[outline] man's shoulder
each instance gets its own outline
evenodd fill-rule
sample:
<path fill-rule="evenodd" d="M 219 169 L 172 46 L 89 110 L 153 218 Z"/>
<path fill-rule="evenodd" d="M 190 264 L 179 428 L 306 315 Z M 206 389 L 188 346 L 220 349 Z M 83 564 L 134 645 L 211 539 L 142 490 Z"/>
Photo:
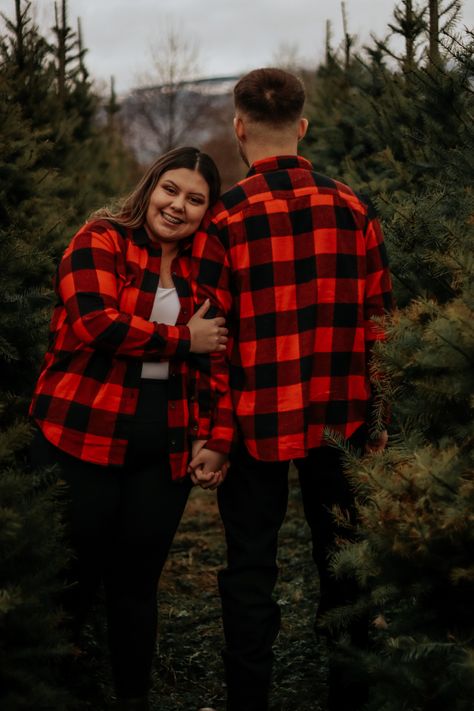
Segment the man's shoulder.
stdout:
<path fill-rule="evenodd" d="M 374 209 L 371 201 L 368 195 L 361 191 L 355 190 L 344 182 L 336 178 L 332 178 L 316 171 L 312 171 L 313 180 L 320 192 L 327 192 L 332 193 L 339 198 L 342 203 L 346 202 L 349 207 L 354 207 L 364 212 L 369 213 Z"/>
<path fill-rule="evenodd" d="M 338 206 L 351 208 L 368 215 L 375 212 L 370 200 L 366 195 L 353 189 L 348 184 L 312 169 L 293 168 L 295 169 L 282 170 L 253 174 L 241 180 L 222 194 L 215 206 L 210 210 L 209 217 L 214 222 L 226 221 L 234 215 L 241 213 L 245 214 L 248 209 L 260 202 L 276 199 L 285 199 L 289 200 L 313 193 L 333 197 Z"/>
<path fill-rule="evenodd" d="M 239 209 L 248 203 L 249 198 L 254 192 L 255 184 L 254 176 L 244 178 L 232 186 L 222 194 L 219 202 L 221 208 L 231 213 Z"/>
<path fill-rule="evenodd" d="M 233 216 L 242 213 L 246 213 L 247 209 L 263 201 L 267 201 L 276 197 L 274 192 L 276 186 L 272 185 L 271 174 L 267 174 L 255 173 L 244 178 L 225 191 L 221 196 L 218 202 L 213 206 L 209 212 L 209 217 L 215 222 L 225 221 Z"/>
<path fill-rule="evenodd" d="M 335 197 L 335 206 L 355 211 L 365 219 L 369 221 L 378 217 L 376 208 L 370 196 L 366 191 L 358 189 L 354 189 L 341 180 L 334 178 L 330 178 L 327 176 L 313 171 L 314 180 L 321 193 L 331 192 Z"/>

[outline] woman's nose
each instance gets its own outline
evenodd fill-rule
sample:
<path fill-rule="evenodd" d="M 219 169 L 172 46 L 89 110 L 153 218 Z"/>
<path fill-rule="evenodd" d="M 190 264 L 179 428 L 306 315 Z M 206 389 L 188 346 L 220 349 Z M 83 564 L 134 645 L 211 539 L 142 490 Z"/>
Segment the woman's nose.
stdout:
<path fill-rule="evenodd" d="M 178 211 L 183 211 L 184 209 L 184 196 L 180 194 L 173 195 L 173 199 L 171 204 L 172 208 Z"/>

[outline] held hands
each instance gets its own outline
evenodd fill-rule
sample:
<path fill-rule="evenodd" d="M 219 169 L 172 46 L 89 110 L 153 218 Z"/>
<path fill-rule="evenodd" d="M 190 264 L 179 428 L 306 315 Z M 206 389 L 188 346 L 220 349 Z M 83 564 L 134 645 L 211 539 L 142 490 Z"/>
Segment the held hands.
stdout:
<path fill-rule="evenodd" d="M 204 489 L 214 490 L 224 481 L 229 465 L 227 456 L 218 452 L 211 450 L 205 448 L 206 440 L 197 440 L 193 443 L 192 450 L 192 459 L 188 467 L 188 471 L 191 475 L 192 482 Z"/>
<path fill-rule="evenodd" d="M 228 329 L 224 327 L 225 321 L 224 317 L 216 317 L 212 319 L 205 319 L 204 317 L 210 306 L 210 301 L 207 299 L 187 323 L 191 336 L 191 343 L 190 350 L 194 353 L 208 353 L 220 351 L 224 351 L 226 348 Z"/>

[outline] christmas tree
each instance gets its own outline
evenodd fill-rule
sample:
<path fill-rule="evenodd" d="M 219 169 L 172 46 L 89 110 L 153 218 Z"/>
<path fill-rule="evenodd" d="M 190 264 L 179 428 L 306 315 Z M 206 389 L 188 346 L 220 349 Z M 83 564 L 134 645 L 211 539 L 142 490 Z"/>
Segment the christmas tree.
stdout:
<path fill-rule="evenodd" d="M 72 653 L 62 633 L 62 615 L 59 602 L 67 556 L 63 541 L 58 479 L 54 471 L 35 471 L 29 464 L 28 449 L 33 431 L 27 413 L 32 390 L 44 354 L 53 296 L 51 282 L 58 258 L 78 224 L 86 219 L 87 214 L 125 185 L 133 165 L 121 143 L 118 128 L 111 136 L 108 126 L 97 119 L 98 98 L 94 95 L 83 65 L 84 51 L 67 25 L 66 2 L 62 3 L 60 15 L 56 17 L 55 42 L 51 43 L 41 36 L 31 17 L 31 3 L 14 0 L 14 18 L 3 17 L 6 29 L 0 41 L 0 274 L 0 573 L 0 705 L 3 711 L 67 709 L 77 707 L 57 674 Z"/>
<path fill-rule="evenodd" d="M 384 453 L 358 459 L 348 452 L 348 472 L 359 494 L 360 527 L 357 543 L 345 543 L 334 556 L 335 575 L 356 577 L 366 594 L 356 605 L 336 610 L 325 622 L 343 632 L 354 618 L 367 615 L 374 621 L 371 650 L 362 655 L 346 648 L 358 672 L 370 678 L 371 696 L 367 709 L 382 711 L 432 711 L 471 709 L 474 692 L 474 623 L 471 609 L 474 592 L 474 494 L 472 405 L 474 349 L 474 307 L 472 245 L 473 181 L 472 74 L 472 34 L 456 35 L 452 24 L 460 10 L 459 3 L 412 3 L 407 0 L 396 8 L 392 29 L 405 37 L 405 51 L 395 69 L 386 69 L 389 50 L 386 40 L 378 42 L 364 66 L 364 85 L 378 88 L 366 93 L 359 82 L 338 107 L 342 117 L 333 130 L 342 134 L 350 123 L 356 138 L 349 151 L 340 150 L 340 177 L 375 196 L 385 231 L 399 309 L 385 326 L 388 339 L 375 348 L 373 368 L 378 377 L 378 411 L 381 416 L 388 402 L 392 408 L 391 445 Z M 308 151 L 324 157 L 326 149 L 324 135 L 319 149 L 314 142 Z"/>
<path fill-rule="evenodd" d="M 8 75 L 1 73 L 0 78 L 1 99 L 0 106 L 0 189 L 2 218 L 0 230 L 0 269 L 2 276 L 0 287 L 0 538 L 0 706 L 6 710 L 64 708 L 65 697 L 54 677 L 54 669 L 65 650 L 59 630 L 58 608 L 53 599 L 60 585 L 60 572 L 64 557 L 60 541 L 61 527 L 56 507 L 54 477 L 27 470 L 26 453 L 31 436 L 31 427 L 24 415 L 34 376 L 41 361 L 47 316 L 44 308 L 51 300 L 46 285 L 52 273 L 52 262 L 40 246 L 47 236 L 57 236 L 51 205 L 59 204 L 50 175 L 41 165 L 46 147 L 42 146 L 22 114 L 20 105 L 9 102 L 10 84 Z"/>

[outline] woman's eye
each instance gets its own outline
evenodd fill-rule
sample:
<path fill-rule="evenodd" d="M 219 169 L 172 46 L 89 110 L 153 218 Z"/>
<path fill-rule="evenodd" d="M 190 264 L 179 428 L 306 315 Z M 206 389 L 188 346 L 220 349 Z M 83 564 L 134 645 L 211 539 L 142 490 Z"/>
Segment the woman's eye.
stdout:
<path fill-rule="evenodd" d="M 195 205 L 201 205 L 203 204 L 203 200 L 200 198 L 191 196 L 189 199 L 192 204 Z"/>
<path fill-rule="evenodd" d="M 171 186 L 169 185 L 165 185 L 164 188 L 165 191 L 171 194 L 173 194 L 175 193 L 175 189 Z"/>

